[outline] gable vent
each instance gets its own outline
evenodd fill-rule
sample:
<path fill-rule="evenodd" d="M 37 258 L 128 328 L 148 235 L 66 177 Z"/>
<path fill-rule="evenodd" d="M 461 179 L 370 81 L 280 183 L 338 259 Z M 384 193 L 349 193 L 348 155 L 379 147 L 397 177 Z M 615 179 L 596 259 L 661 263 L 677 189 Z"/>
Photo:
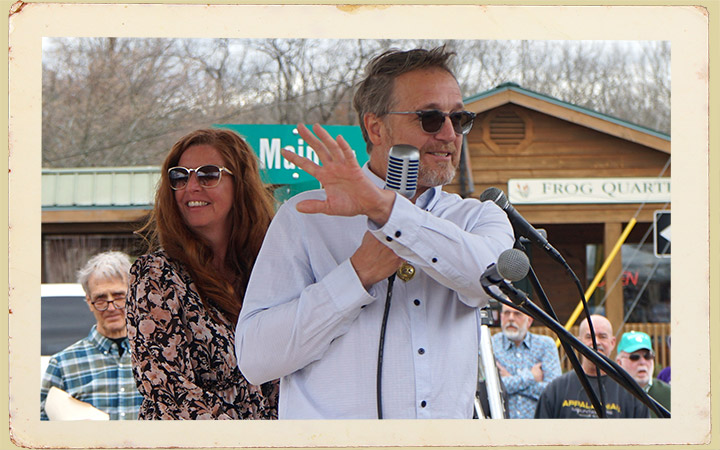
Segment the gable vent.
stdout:
<path fill-rule="evenodd" d="M 526 131 L 525 121 L 513 111 L 500 111 L 490 120 L 489 129 L 490 139 L 498 146 L 504 148 L 511 148 L 515 147 L 525 139 Z"/>

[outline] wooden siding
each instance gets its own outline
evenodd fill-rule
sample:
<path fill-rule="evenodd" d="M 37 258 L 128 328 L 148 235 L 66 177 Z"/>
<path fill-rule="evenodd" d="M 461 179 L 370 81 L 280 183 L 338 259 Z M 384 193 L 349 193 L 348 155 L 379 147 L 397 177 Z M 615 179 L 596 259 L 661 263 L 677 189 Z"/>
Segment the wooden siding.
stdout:
<path fill-rule="evenodd" d="M 480 113 L 467 139 L 473 179 L 477 195 L 490 186 L 505 186 L 510 178 L 566 178 L 589 177 L 657 177 L 670 156 L 665 153 L 534 111 L 528 110 L 516 105 L 509 104 L 487 112 Z M 527 121 L 526 139 L 513 148 L 506 145 L 499 146 L 490 139 L 490 123 L 500 110 L 513 112 Z M 663 176 L 670 177 L 669 168 Z"/>

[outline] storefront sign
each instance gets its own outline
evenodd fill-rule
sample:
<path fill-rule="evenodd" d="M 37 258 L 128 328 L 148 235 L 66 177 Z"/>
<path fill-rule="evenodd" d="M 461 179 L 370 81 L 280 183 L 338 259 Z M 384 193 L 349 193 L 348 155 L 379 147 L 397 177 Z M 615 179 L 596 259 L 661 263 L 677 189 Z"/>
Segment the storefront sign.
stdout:
<path fill-rule="evenodd" d="M 295 125 L 278 125 L 256 124 L 252 125 L 225 124 L 216 126 L 233 130 L 245 138 L 258 157 L 261 167 L 261 174 L 265 183 L 280 185 L 304 185 L 311 189 L 319 186 L 315 178 L 283 158 L 280 150 L 285 149 L 319 163 L 318 156 L 310 146 L 306 144 L 299 134 Z M 341 134 L 354 151 L 360 165 L 364 164 L 368 159 L 366 148 L 359 126 L 322 125 L 324 129 L 334 138 Z"/>
<path fill-rule="evenodd" d="M 604 204 L 637 203 L 665 203 L 670 202 L 671 195 L 670 184 L 670 177 L 664 178 L 574 178 L 552 179 L 509 179 L 508 184 L 508 197 L 510 202 L 514 204 L 584 204 L 599 203 Z"/>

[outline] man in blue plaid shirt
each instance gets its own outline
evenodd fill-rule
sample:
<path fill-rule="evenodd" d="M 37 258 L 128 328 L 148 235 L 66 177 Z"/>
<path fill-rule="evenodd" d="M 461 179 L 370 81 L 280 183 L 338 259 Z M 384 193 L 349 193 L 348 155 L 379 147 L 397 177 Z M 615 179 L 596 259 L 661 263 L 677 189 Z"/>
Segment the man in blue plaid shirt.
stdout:
<path fill-rule="evenodd" d="M 125 309 L 130 261 L 126 254 L 114 251 L 97 254 L 78 273 L 78 280 L 86 294 L 86 301 L 97 322 L 90 331 L 89 335 L 51 357 L 41 385 L 41 420 L 48 420 L 45 407 L 48 391 L 54 386 L 108 414 L 111 420 L 136 420 L 143 399 L 137 390 L 132 371 L 129 344 L 126 336 Z"/>
<path fill-rule="evenodd" d="M 561 375 L 561 370 L 557 348 L 552 338 L 528 332 L 533 320 L 532 318 L 513 308 L 503 305 L 501 312 L 501 332 L 495 334 L 492 339 L 493 351 L 502 381 L 508 396 L 508 418 L 533 418 L 538 400 L 548 383 Z"/>

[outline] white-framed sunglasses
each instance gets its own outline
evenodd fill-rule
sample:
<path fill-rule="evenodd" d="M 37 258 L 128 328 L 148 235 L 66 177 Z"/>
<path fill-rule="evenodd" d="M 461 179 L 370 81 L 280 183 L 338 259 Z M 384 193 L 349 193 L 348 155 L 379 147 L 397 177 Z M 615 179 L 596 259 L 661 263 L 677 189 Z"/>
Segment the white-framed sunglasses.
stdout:
<path fill-rule="evenodd" d="M 169 184 L 172 190 L 180 190 L 185 189 L 189 181 L 192 172 L 195 172 L 199 184 L 204 188 L 215 188 L 220 182 L 223 172 L 227 172 L 231 177 L 233 174 L 229 169 L 212 164 L 207 164 L 194 169 L 178 166 L 168 169 Z"/>

